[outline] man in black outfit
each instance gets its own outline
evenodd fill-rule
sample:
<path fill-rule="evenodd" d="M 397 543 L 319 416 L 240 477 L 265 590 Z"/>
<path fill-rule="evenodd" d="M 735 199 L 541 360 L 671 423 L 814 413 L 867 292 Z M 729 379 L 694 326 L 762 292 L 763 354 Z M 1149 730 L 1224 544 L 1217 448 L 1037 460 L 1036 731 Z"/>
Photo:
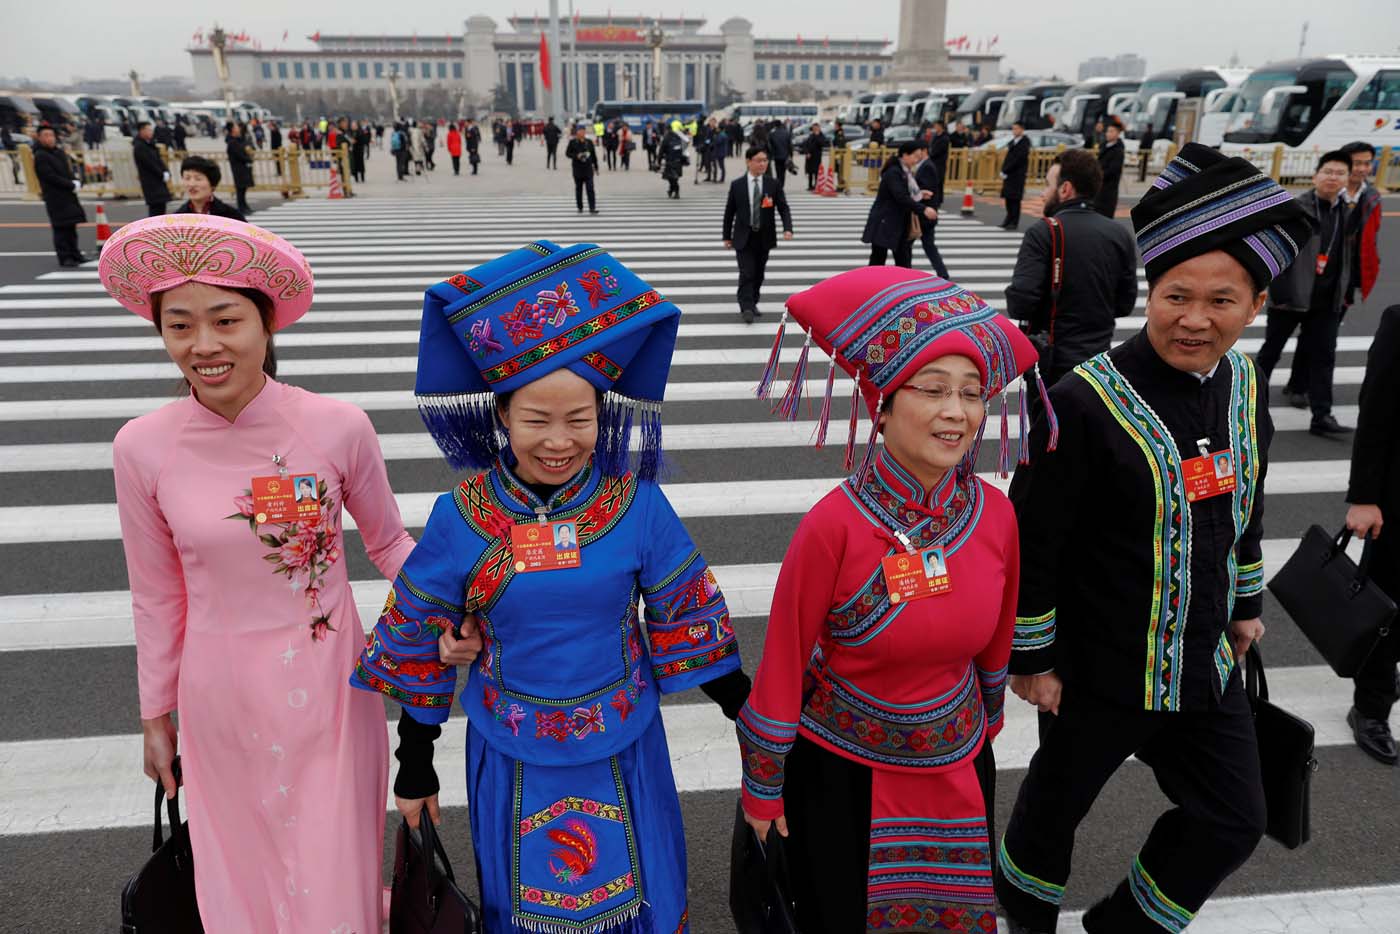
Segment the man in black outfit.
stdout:
<path fill-rule="evenodd" d="M 1400 304 L 1385 309 L 1368 356 L 1361 392 L 1346 501 L 1351 504 L 1346 517 L 1347 527 L 1360 538 L 1369 534 L 1375 540 L 1369 571 L 1371 579 L 1394 600 L 1400 603 Z M 1355 679 L 1354 705 L 1346 717 L 1358 746 L 1377 761 L 1394 766 L 1400 758 L 1389 724 L 1390 713 L 1400 694 L 1397 687 L 1397 662 L 1400 658 L 1400 627 L 1392 624 L 1390 633 L 1379 642 Z M 1387 534 L 1382 525 L 1390 518 L 1392 528 Z"/>
<path fill-rule="evenodd" d="M 167 185 L 169 178 L 169 171 L 154 141 L 154 131 L 151 123 L 144 121 L 138 124 L 136 136 L 133 140 L 133 156 L 137 169 L 140 184 L 148 211 L 148 216 L 164 215 L 170 195 Z"/>
<path fill-rule="evenodd" d="M 575 136 L 569 142 L 566 148 L 565 157 L 571 164 L 576 196 L 576 202 L 579 214 L 583 213 L 583 197 L 586 189 L 590 214 L 597 214 L 594 184 L 594 177 L 598 170 L 598 160 L 594 142 L 586 137 L 586 127 L 581 123 L 575 127 Z"/>
<path fill-rule="evenodd" d="M 226 153 L 229 161 L 236 194 L 236 207 L 244 216 L 254 213 L 247 201 L 247 191 L 254 184 L 252 156 L 249 152 L 242 125 L 234 121 L 229 128 L 229 135 L 226 142 Z"/>
<path fill-rule="evenodd" d="M 757 306 L 770 251 L 777 243 L 775 212 L 782 217 L 784 241 L 793 238 L 792 220 L 783 189 L 776 180 L 767 176 L 768 156 L 765 150 L 751 146 L 746 152 L 747 173 L 731 182 L 723 218 L 723 239 L 725 247 L 734 249 L 739 269 L 737 296 L 741 316 L 745 323 L 752 323 L 761 313 Z"/>
<path fill-rule="evenodd" d="M 774 124 L 768 136 L 768 151 L 770 155 L 777 185 L 781 191 L 784 187 L 792 154 L 791 135 L 786 123 L 781 121 Z"/>
<path fill-rule="evenodd" d="M 1305 243 L 1297 261 L 1270 286 L 1265 339 L 1255 359 L 1266 380 L 1270 377 L 1290 336 L 1301 326 L 1294 360 L 1306 359 L 1308 403 L 1313 413 L 1309 431 L 1315 435 L 1335 438 L 1350 433 L 1352 428 L 1339 424 L 1332 413 L 1336 345 L 1352 268 L 1354 241 L 1346 229 L 1347 209 L 1340 195 L 1350 173 L 1350 158 L 1345 152 L 1335 151 L 1322 154 L 1317 165 L 1313 189 L 1297 196 L 1298 203 L 1318 225 L 1318 232 Z"/>
<path fill-rule="evenodd" d="M 51 126 L 45 125 L 39 128 L 36 135 L 38 145 L 34 150 L 34 166 L 53 233 L 53 241 L 60 266 L 72 268 L 88 260 L 79 250 L 77 225 L 86 222 L 86 216 L 76 193 L 81 187 L 67 153 L 57 145 L 56 133 Z"/>
<path fill-rule="evenodd" d="M 1121 140 L 1122 124 L 1117 116 L 1109 116 L 1105 123 L 1105 142 L 1098 154 L 1098 160 L 1102 175 L 1102 182 L 1095 204 L 1096 210 L 1106 218 L 1113 218 L 1116 212 L 1121 179 L 1125 158 L 1125 148 Z"/>
<path fill-rule="evenodd" d="M 1021 207 L 1029 161 L 1030 141 L 1024 136 L 1024 126 L 1019 122 L 1015 122 L 1012 129 L 1012 140 L 1008 146 L 1001 170 L 1002 185 L 1001 194 L 1006 206 L 1006 216 L 1000 227 L 1004 230 L 1018 230 Z"/>
<path fill-rule="evenodd" d="M 562 132 L 551 115 L 542 131 L 546 149 L 546 169 L 552 167 L 557 171 L 557 149 Z"/>
<path fill-rule="evenodd" d="M 1053 385 L 1082 362 L 1110 348 L 1115 330 L 1115 319 L 1132 314 L 1138 296 L 1136 246 L 1127 228 L 1100 215 L 1093 207 L 1101 179 L 1099 163 L 1091 152 L 1074 148 L 1058 155 L 1048 171 L 1043 214 L 1061 225 L 1057 234 L 1047 222 L 1033 224 L 1022 240 L 1011 282 L 1006 290 L 1006 316 L 1020 322 L 1041 351 L 1040 371 L 1047 385 Z M 1053 293 L 1052 272 L 1055 238 L 1060 238 L 1061 276 L 1059 295 Z"/>
<path fill-rule="evenodd" d="M 924 206 L 933 208 L 935 212 L 941 209 L 944 199 L 943 176 L 929 154 L 925 143 L 920 142 L 918 154 L 920 159 L 914 170 L 914 179 L 919 188 L 929 192 L 929 196 L 923 200 Z M 935 273 L 943 279 L 949 279 L 949 273 L 935 242 L 936 229 L 938 221 L 936 216 L 931 219 L 921 213 L 918 218 L 921 225 L 921 243 Z M 947 147 L 945 140 L 944 151 L 945 160 Z"/>
<path fill-rule="evenodd" d="M 928 142 L 928 158 L 938 173 L 941 194 L 943 181 L 946 177 L 947 164 L 951 145 L 951 141 L 947 131 L 946 123 L 942 119 L 933 121 L 931 133 Z"/>

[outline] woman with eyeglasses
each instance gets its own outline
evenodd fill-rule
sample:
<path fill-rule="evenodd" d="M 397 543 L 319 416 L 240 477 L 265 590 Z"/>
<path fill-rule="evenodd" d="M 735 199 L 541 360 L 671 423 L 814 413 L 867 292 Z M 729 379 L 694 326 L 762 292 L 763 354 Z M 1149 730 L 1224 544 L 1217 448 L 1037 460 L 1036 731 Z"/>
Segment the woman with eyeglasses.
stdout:
<path fill-rule="evenodd" d="M 989 745 L 1002 726 L 1002 700 L 1014 625 L 1019 559 L 1016 519 L 1006 496 L 974 473 L 984 429 L 999 434 L 1002 472 L 1010 465 L 1009 437 L 986 422 L 989 403 L 1036 362 L 1036 350 L 1014 325 L 971 292 L 927 273 L 883 265 L 844 272 L 789 299 L 787 312 L 832 359 L 816 446 L 824 445 L 837 368 L 854 379 L 845 466 L 853 468 L 857 411 L 862 402 L 873 423 L 862 464 L 801 520 L 778 574 L 763 654 L 750 696 L 738 719 L 745 819 L 762 840 L 785 839 L 798 927 L 809 934 L 885 928 L 995 931 L 991 841 L 995 766 Z M 807 345 L 777 408 L 795 418 L 806 377 Z M 759 392 L 773 386 L 782 328 Z"/>

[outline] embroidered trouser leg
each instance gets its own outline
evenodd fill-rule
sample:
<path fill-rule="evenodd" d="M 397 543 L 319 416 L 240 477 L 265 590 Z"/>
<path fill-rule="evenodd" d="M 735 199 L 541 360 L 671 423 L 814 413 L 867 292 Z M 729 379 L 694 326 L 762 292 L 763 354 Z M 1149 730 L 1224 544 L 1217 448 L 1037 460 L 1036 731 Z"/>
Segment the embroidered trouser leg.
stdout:
<path fill-rule="evenodd" d="M 1095 906 L 1084 919 L 1085 929 L 1093 934 L 1156 934 L 1183 931 L 1218 885 L 1248 859 L 1263 835 L 1266 818 L 1255 729 L 1240 679 L 1235 678 L 1215 711 L 1173 715 L 1173 725 L 1160 731 L 1136 754 L 1154 770 L 1159 786 L 1175 806 L 1160 817 L 1111 898 Z"/>

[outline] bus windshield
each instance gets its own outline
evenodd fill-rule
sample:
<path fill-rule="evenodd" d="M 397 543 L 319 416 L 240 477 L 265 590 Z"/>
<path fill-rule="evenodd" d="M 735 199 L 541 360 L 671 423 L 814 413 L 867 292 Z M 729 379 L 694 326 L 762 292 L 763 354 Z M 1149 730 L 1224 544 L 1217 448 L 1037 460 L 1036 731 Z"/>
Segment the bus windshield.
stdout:
<path fill-rule="evenodd" d="M 600 101 L 594 106 L 593 123 L 607 123 L 621 118 L 634 130 L 640 129 L 646 121 L 669 123 L 673 119 L 686 121 L 703 119 L 705 110 L 703 102 L 697 100 L 645 101 Z"/>
<path fill-rule="evenodd" d="M 1302 145 L 1312 131 L 1355 81 L 1355 73 L 1344 63 L 1339 61 L 1326 68 L 1309 67 L 1301 70 L 1270 70 L 1253 73 L 1242 85 L 1235 109 L 1241 122 L 1225 133 L 1225 142 L 1250 144 L 1280 142 L 1293 146 Z M 1270 89 L 1300 85 L 1306 91 L 1274 95 L 1268 113 L 1262 112 L 1262 104 Z"/>

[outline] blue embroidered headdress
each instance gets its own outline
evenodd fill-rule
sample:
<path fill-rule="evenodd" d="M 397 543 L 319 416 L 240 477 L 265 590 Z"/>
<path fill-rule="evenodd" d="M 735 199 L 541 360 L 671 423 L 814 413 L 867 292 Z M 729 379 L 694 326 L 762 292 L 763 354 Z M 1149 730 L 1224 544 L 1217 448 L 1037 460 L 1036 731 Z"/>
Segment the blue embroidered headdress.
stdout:
<path fill-rule="evenodd" d="M 629 468 L 633 425 L 640 435 L 636 474 L 652 480 L 660 468 L 661 408 L 681 311 L 597 245 L 585 244 L 564 248 L 545 241 L 538 241 L 432 286 L 425 293 L 415 394 L 424 423 L 454 469 L 489 468 L 507 443 L 496 413 L 496 395 L 513 391 L 563 367 L 604 391 L 594 463 L 606 474 L 619 475 Z"/>

